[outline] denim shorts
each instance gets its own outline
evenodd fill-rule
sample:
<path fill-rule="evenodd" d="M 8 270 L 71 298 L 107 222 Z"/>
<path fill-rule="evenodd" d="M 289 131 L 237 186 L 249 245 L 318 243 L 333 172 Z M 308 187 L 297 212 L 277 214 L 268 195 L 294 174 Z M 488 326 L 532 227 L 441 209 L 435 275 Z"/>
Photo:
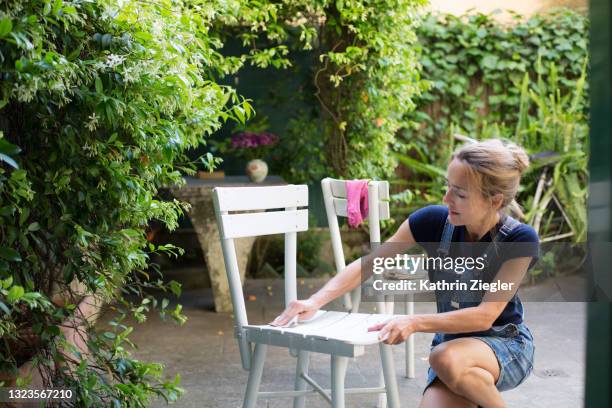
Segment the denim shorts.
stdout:
<path fill-rule="evenodd" d="M 449 335 L 438 333 L 434 336 L 431 349 L 443 342 L 458 338 L 474 338 L 482 341 L 491 347 L 498 361 L 500 369 L 499 377 L 496 383 L 496 388 L 500 391 L 505 391 L 513 389 L 525 381 L 533 369 L 534 351 L 533 336 L 527 327 L 524 323 L 518 324 L 511 323 L 501 326 L 494 326 L 490 329 L 484 332 L 480 332 L 475 335 L 464 336 L 458 335 Z M 429 367 L 425 389 L 432 384 L 437 375 L 433 369 Z"/>

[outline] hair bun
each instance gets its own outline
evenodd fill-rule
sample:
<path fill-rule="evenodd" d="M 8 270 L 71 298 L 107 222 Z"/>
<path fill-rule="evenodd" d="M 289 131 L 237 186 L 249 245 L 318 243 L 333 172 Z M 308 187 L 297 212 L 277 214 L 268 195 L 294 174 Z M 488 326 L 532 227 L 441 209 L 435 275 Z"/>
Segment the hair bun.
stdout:
<path fill-rule="evenodd" d="M 512 142 L 506 142 L 505 145 L 508 150 L 512 155 L 514 159 L 516 168 L 522 175 L 529 166 L 529 158 L 527 154 L 523 148 Z"/>

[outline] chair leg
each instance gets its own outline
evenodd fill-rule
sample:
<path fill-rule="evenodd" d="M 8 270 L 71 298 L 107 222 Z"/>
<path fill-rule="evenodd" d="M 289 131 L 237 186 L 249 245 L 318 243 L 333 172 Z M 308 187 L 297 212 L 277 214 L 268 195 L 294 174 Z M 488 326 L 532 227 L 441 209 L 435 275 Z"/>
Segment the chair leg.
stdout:
<path fill-rule="evenodd" d="M 394 312 L 394 295 L 386 295 L 385 298 L 385 313 L 388 314 L 393 314 Z"/>
<path fill-rule="evenodd" d="M 386 312 L 386 308 L 385 295 L 380 294 L 376 294 L 376 313 L 381 314 L 385 314 Z"/>
<path fill-rule="evenodd" d="M 412 333 L 406 341 L 406 351 L 405 355 L 406 361 L 406 378 L 415 378 L 415 374 L 414 337 Z M 414 315 L 414 297 L 412 294 L 408 294 L 406 298 L 406 315 Z"/>
<path fill-rule="evenodd" d="M 386 408 L 387 406 L 387 397 L 386 393 L 380 393 L 382 394 L 378 394 L 378 399 L 376 407 L 379 408 Z M 381 370 L 379 378 L 379 386 L 381 387 L 385 387 L 385 383 L 384 374 Z"/>
<path fill-rule="evenodd" d="M 298 357 L 296 369 L 295 385 L 294 389 L 299 391 L 306 390 L 307 386 L 307 382 L 302 378 L 301 373 L 308 374 L 308 370 L 310 357 L 310 352 L 306 351 L 300 350 L 298 354 Z M 305 396 L 294 396 L 293 408 L 304 408 L 305 404 Z"/>
<path fill-rule="evenodd" d="M 361 300 L 361 286 L 358 286 L 350 292 L 351 300 L 351 304 L 352 306 L 350 311 L 353 313 L 358 313 Z"/>
<path fill-rule="evenodd" d="M 343 306 L 346 311 L 349 312 L 351 311 L 353 307 L 352 304 L 351 297 L 350 293 L 345 293 L 343 296 Z"/>
<path fill-rule="evenodd" d="M 345 406 L 344 382 L 348 363 L 348 357 L 332 355 L 331 358 L 331 380 L 332 408 L 344 408 Z"/>
<path fill-rule="evenodd" d="M 386 295 L 383 297 L 384 301 L 384 314 L 394 314 L 394 295 Z M 377 404 L 377 408 L 385 408 L 387 405 L 387 394 L 379 394 Z M 384 372 L 380 371 L 379 386 L 384 387 L 385 385 Z"/>
<path fill-rule="evenodd" d="M 245 393 L 243 404 L 243 408 L 254 408 L 256 405 L 263 369 L 267 349 L 267 345 L 263 344 L 257 343 L 255 347 L 251 362 L 246 392 Z"/>
<path fill-rule="evenodd" d="M 395 375 L 395 370 L 394 366 L 391 346 L 380 342 L 380 352 L 387 398 L 387 406 L 390 408 L 398 408 L 400 407 L 397 381 Z"/>

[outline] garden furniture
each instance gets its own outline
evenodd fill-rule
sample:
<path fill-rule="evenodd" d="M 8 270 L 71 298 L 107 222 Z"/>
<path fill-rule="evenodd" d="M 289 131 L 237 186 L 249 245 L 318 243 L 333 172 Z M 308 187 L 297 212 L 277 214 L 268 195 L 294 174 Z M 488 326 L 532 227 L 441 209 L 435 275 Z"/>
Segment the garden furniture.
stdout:
<path fill-rule="evenodd" d="M 399 407 L 399 398 L 391 347 L 379 341 L 377 332 L 368 332 L 367 329 L 377 322 L 387 321 L 392 315 L 341 312 L 321 310 L 310 320 L 288 327 L 249 324 L 235 248 L 235 239 L 272 234 L 284 234 L 285 243 L 284 298 L 286 305 L 297 299 L 296 259 L 297 249 L 297 233 L 308 229 L 308 190 L 306 185 L 287 185 L 289 186 L 243 187 L 216 187 L 213 191 L 215 210 L 234 312 L 235 330 L 244 369 L 249 371 L 248 383 L 244 397 L 243 407 L 251 408 L 255 406 L 258 397 L 294 397 L 294 408 L 304 407 L 306 395 L 318 393 L 335 408 L 345 407 L 345 394 L 368 393 L 386 393 L 390 407 Z M 267 346 L 283 347 L 293 351 L 297 358 L 294 391 L 259 392 Z M 349 359 L 363 354 L 365 346 L 379 346 L 385 387 L 345 388 L 345 376 Z M 331 389 L 325 389 L 308 375 L 310 352 L 329 354 L 331 361 Z"/>
<path fill-rule="evenodd" d="M 342 180 L 330 178 L 324 178 L 321 183 L 330 233 L 336 271 L 341 271 L 346 266 L 339 225 L 338 217 L 347 217 L 346 180 Z M 372 181 L 368 182 L 368 200 L 369 204 L 368 223 L 370 243 L 371 249 L 381 243 L 380 232 L 380 221 L 390 219 L 389 196 L 389 183 L 385 181 Z M 414 337 L 410 336 L 405 343 L 406 369 L 406 378 L 415 378 L 414 345 Z M 353 312 L 358 312 L 361 296 L 361 286 L 353 290 L 351 294 L 345 294 L 344 303 L 346 309 Z M 377 300 L 377 310 L 381 313 L 394 314 L 394 295 L 387 295 Z M 412 274 L 405 274 L 397 273 L 385 276 L 385 279 L 424 279 L 428 273 L 422 269 Z M 405 302 L 406 314 L 410 315 L 414 314 L 414 293 L 407 293 Z"/>

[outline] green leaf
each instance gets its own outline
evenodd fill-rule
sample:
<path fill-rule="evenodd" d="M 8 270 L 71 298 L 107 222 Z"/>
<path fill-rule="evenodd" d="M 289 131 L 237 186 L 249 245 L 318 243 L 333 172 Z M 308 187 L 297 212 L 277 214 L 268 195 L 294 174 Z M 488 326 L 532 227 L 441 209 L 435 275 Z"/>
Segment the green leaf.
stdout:
<path fill-rule="evenodd" d="M 109 339 L 115 339 L 116 337 L 115 333 L 111 332 L 107 332 L 109 331 L 103 333 L 103 336 Z"/>
<path fill-rule="evenodd" d="M 11 248 L 4 247 L 0 247 L 0 258 L 2 258 L 8 261 L 18 262 L 22 261 L 22 260 L 19 253 L 15 250 Z"/>
<path fill-rule="evenodd" d="M 103 94 L 103 85 L 100 77 L 97 76 L 95 79 L 95 89 L 97 93 L 102 94 Z"/>
<path fill-rule="evenodd" d="M 101 44 L 104 49 L 106 49 L 110 46 L 112 38 L 110 34 L 107 33 L 107 34 L 102 35 L 101 40 Z"/>
<path fill-rule="evenodd" d="M 482 59 L 481 64 L 484 68 L 490 69 L 494 69 L 499 59 L 496 55 L 487 55 Z"/>
<path fill-rule="evenodd" d="M 16 285 L 11 287 L 11 288 L 8 292 L 7 299 L 10 303 L 14 303 L 20 299 L 24 294 L 25 293 L 23 287 L 19 286 L 20 285 Z"/>
<path fill-rule="evenodd" d="M 449 92 L 456 96 L 462 96 L 460 95 L 464 92 L 464 88 L 460 85 L 458 84 L 454 84 L 449 88 Z"/>
<path fill-rule="evenodd" d="M 28 231 L 33 232 L 40 230 L 40 226 L 38 222 L 32 222 L 28 227 Z"/>
<path fill-rule="evenodd" d="M 135 33 L 134 32 L 134 37 L 137 39 L 145 41 L 149 41 L 153 39 L 153 36 L 148 32 L 143 31 L 139 31 Z"/>
<path fill-rule="evenodd" d="M 30 209 L 27 207 L 23 207 L 25 208 L 22 208 L 19 220 L 19 225 L 22 226 L 23 226 L 29 217 L 30 215 Z"/>
<path fill-rule="evenodd" d="M 52 10 L 53 14 L 57 14 L 60 10 L 62 8 L 63 2 L 62 0 L 55 0 L 54 5 L 53 3 L 53 8 Z"/>
<path fill-rule="evenodd" d="M 7 155 L 15 155 L 20 153 L 21 149 L 17 146 L 11 143 L 4 139 L 0 138 L 0 153 L 3 153 Z"/>
<path fill-rule="evenodd" d="M 169 282 L 169 286 L 172 293 L 177 297 L 179 297 L 181 293 L 181 284 L 176 281 L 173 280 Z"/>
<path fill-rule="evenodd" d="M 245 123 L 245 119 L 244 110 L 242 107 L 238 106 L 236 106 L 234 110 L 234 112 L 236 115 L 240 123 L 244 124 Z"/>
<path fill-rule="evenodd" d="M 4 162 L 16 169 L 20 168 L 19 167 L 17 163 L 9 156 L 3 153 L 0 153 L 0 162 Z"/>
<path fill-rule="evenodd" d="M 0 286 L 4 289 L 7 289 L 12 285 L 13 281 L 13 277 L 11 276 L 8 277 L 8 278 L 2 281 L 2 285 Z"/>
<path fill-rule="evenodd" d="M 418 172 L 424 173 L 434 177 L 446 177 L 446 171 L 438 167 L 425 163 L 423 163 L 408 156 L 400 154 L 396 154 L 396 156 L 400 162 L 404 163 L 408 167 L 413 169 Z"/>
<path fill-rule="evenodd" d="M 9 18 L 5 17 L 5 18 L 0 19 L 0 38 L 2 38 L 9 34 L 12 30 L 13 26 L 11 21 Z"/>
<path fill-rule="evenodd" d="M 6 315 L 10 315 L 11 313 L 10 309 L 8 309 L 8 308 L 4 303 L 0 301 L 0 309 L 5 312 Z"/>
<path fill-rule="evenodd" d="M 130 386 L 122 383 L 117 383 L 119 384 L 115 384 L 115 387 L 122 391 L 123 393 L 128 394 L 132 393 L 132 390 Z M 120 405 L 121 407 L 121 404 Z"/>

